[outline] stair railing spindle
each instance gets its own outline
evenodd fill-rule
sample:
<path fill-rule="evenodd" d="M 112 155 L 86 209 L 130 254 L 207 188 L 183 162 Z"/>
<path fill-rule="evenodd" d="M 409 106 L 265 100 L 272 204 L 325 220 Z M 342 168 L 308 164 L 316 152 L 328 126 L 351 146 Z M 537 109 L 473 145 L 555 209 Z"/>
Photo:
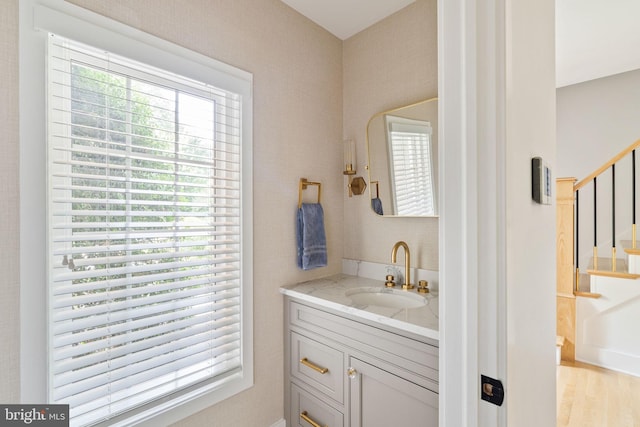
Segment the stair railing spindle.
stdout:
<path fill-rule="evenodd" d="M 575 214 L 574 212 L 575 219 L 575 279 L 575 291 L 578 292 L 579 290 L 579 190 L 575 190 Z"/>
<path fill-rule="evenodd" d="M 595 176 L 593 179 L 593 209 L 594 231 L 593 256 L 593 260 L 594 270 L 598 270 L 598 262 L 597 251 L 598 253 L 597 244 L 597 179 Z"/>
<path fill-rule="evenodd" d="M 636 250 L 636 169 L 635 152 L 635 148 L 632 152 L 632 248 Z"/>
<path fill-rule="evenodd" d="M 612 271 L 616 272 L 616 246 L 615 223 L 615 168 L 615 164 L 612 164 L 611 168 L 612 174 Z"/>

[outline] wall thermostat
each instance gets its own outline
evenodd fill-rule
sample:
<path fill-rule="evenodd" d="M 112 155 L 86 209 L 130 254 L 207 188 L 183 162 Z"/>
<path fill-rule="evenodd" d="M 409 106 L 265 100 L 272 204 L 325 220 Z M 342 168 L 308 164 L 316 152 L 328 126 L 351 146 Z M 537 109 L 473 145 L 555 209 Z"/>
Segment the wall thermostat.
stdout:
<path fill-rule="evenodd" d="M 542 204 L 551 204 L 551 190 L 552 186 L 551 179 L 551 171 L 547 163 L 543 161 L 541 157 L 534 157 L 531 162 L 532 176 L 532 199 L 536 202 Z"/>

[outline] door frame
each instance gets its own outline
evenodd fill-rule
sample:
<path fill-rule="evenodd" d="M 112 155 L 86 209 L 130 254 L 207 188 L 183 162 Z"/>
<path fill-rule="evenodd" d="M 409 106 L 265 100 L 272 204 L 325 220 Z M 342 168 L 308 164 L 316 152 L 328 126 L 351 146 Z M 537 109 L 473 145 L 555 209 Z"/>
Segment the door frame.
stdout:
<path fill-rule="evenodd" d="M 542 317 L 554 307 L 555 271 L 553 248 L 547 246 L 555 227 L 549 207 L 531 203 L 527 160 L 536 155 L 543 155 L 553 165 L 555 161 L 555 97 L 554 0 L 523 2 L 515 0 L 438 0 L 439 140 L 444 142 L 439 150 L 441 194 L 439 231 L 440 275 L 440 427 L 506 426 L 507 422 L 524 427 L 555 422 L 555 365 L 551 341 L 555 338 L 555 320 L 528 317 L 532 302 L 538 303 Z M 480 373 L 502 380 L 505 387 L 505 403 L 499 408 L 480 399 Z M 526 246 L 527 228 L 537 230 L 541 234 L 531 246 Z M 542 133 L 534 137 L 527 130 L 533 116 Z M 540 389 L 547 395 L 540 399 Z"/>

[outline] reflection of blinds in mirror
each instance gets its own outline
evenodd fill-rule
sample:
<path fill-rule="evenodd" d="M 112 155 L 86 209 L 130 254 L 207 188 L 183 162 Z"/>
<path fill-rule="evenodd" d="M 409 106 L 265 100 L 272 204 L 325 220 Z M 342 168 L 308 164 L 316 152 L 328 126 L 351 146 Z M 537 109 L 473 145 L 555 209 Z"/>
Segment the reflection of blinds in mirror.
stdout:
<path fill-rule="evenodd" d="M 394 198 L 394 210 L 397 215 L 407 215 L 412 216 L 435 215 L 435 210 L 433 180 L 433 169 L 431 159 L 431 143 L 432 129 L 429 122 L 388 116 L 389 145 L 391 176 Z"/>

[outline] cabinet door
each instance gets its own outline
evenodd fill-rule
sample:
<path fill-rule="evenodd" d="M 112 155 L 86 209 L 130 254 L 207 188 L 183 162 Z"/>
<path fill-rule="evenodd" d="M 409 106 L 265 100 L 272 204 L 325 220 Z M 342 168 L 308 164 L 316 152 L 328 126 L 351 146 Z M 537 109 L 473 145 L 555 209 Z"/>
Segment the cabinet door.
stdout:
<path fill-rule="evenodd" d="M 438 394 L 415 384 L 408 380 L 384 370 L 385 364 L 377 362 L 378 367 L 352 357 L 350 361 L 350 394 L 350 427 L 438 427 Z"/>

